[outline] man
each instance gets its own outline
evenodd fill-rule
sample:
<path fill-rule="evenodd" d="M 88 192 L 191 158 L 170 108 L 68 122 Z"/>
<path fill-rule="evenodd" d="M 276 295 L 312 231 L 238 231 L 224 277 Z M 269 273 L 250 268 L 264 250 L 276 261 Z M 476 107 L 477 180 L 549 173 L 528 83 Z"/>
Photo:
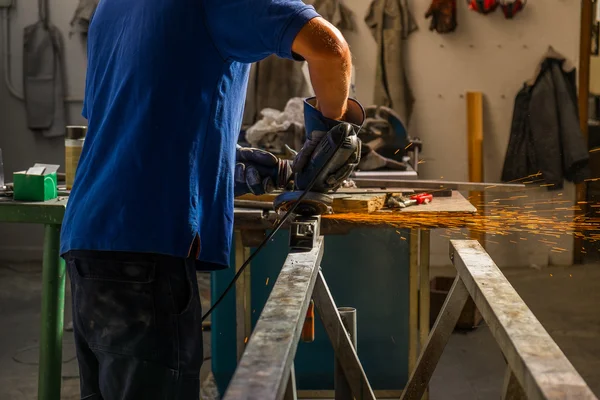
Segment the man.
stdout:
<path fill-rule="evenodd" d="M 319 108 L 324 117 L 340 121 L 346 112 L 352 60 L 347 43 L 336 29 L 299 0 L 101 0 L 90 26 L 88 41 L 88 67 L 83 115 L 88 119 L 88 133 L 63 224 L 61 254 L 65 257 L 72 285 L 74 331 L 80 370 L 82 399 L 199 399 L 199 373 L 203 358 L 200 304 L 195 271 L 228 268 L 232 233 L 234 194 L 260 193 L 285 184 L 291 175 L 291 166 L 266 151 L 235 149 L 241 122 L 249 64 L 271 55 L 307 61 Z M 308 132 L 307 144 L 292 167 L 299 171 L 317 140 Z"/>

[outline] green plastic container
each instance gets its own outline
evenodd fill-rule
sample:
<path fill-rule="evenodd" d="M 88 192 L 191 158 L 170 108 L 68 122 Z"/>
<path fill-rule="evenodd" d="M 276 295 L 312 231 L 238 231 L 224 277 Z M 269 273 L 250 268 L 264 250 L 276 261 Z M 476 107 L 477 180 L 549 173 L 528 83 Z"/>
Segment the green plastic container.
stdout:
<path fill-rule="evenodd" d="M 14 199 L 20 201 L 27 201 L 38 202 L 46 201 L 57 198 L 57 173 L 53 172 L 48 174 L 38 175 L 27 174 L 26 171 L 22 171 L 13 173 L 14 195 Z"/>

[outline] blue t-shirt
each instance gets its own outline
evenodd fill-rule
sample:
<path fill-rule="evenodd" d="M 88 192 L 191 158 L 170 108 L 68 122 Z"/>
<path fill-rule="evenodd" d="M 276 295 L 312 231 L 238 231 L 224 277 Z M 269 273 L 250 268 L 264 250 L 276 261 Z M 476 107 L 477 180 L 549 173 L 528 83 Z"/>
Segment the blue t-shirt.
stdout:
<path fill-rule="evenodd" d="M 200 248 L 198 260 L 221 267 L 228 266 L 233 226 L 233 214 L 235 148 L 241 124 L 250 64 L 273 54 L 292 60 L 292 42 L 302 27 L 311 19 L 318 16 L 313 7 L 296 0 L 101 0 L 90 26 L 88 38 L 88 65 L 83 116 L 88 119 L 88 132 L 64 219 L 61 240 L 61 254 L 74 250 L 141 252 L 187 257 L 195 238 L 199 236 Z"/>

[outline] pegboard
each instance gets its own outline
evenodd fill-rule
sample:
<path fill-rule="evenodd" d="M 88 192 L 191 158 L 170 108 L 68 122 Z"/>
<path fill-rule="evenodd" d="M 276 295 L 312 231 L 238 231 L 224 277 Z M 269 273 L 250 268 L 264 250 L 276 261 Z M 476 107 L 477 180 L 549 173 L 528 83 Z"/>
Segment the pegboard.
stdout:
<path fill-rule="evenodd" d="M 466 0 L 458 0 L 458 28 L 454 33 L 442 35 L 429 31 L 429 21 L 423 18 L 432 0 L 408 0 L 420 28 L 408 38 L 405 47 L 408 76 L 416 101 L 409 127 L 410 134 L 424 139 L 423 155 L 425 162 L 419 167 L 420 178 L 468 181 L 466 126 L 466 101 L 463 94 L 468 91 L 481 91 L 484 96 L 484 179 L 489 182 L 499 182 L 509 138 L 515 96 L 525 81 L 530 78 L 550 45 L 578 66 L 581 4 L 580 0 L 529 0 L 524 10 L 511 20 L 506 20 L 500 8 L 488 15 L 482 15 L 468 9 Z M 357 75 L 356 82 L 357 96 L 364 104 L 372 103 L 376 61 L 376 45 L 363 19 L 371 0 L 341 0 L 354 11 L 359 30 L 345 35 L 352 49 Z M 488 246 L 488 250 L 498 265 L 541 265 L 570 263 L 572 253 L 550 254 L 543 249 L 539 250 L 533 242 L 520 245 L 518 249 L 500 239 L 493 238 L 501 244 Z M 447 239 L 432 235 L 432 265 L 447 265 Z M 565 198 L 574 198 L 572 187 L 568 185 L 565 191 Z M 559 245 L 570 249 L 573 241 L 566 239 Z M 550 196 L 542 191 L 537 195 L 541 199 Z"/>
<path fill-rule="evenodd" d="M 424 155 L 426 162 L 421 167 L 423 178 L 434 179 L 467 180 L 466 110 L 464 95 L 465 91 L 480 91 L 484 93 L 485 144 L 485 179 L 498 182 L 500 176 L 509 134 L 515 95 L 525 80 L 532 76 L 538 63 L 550 44 L 578 66 L 580 22 L 580 0 L 529 0 L 526 8 L 512 20 L 506 20 L 500 9 L 491 14 L 481 15 L 469 10 L 465 0 L 458 0 L 458 28 L 454 33 L 443 35 L 428 31 L 429 23 L 424 17 L 431 0 L 411 0 L 410 4 L 420 29 L 409 37 L 406 48 L 408 77 L 416 99 L 414 112 L 410 124 L 411 134 L 421 137 L 425 142 Z M 357 96 L 362 102 L 371 103 L 376 61 L 376 48 L 370 33 L 362 21 L 370 3 L 368 0 L 343 0 L 355 13 L 359 28 L 358 32 L 345 34 L 352 48 L 357 75 Z"/>

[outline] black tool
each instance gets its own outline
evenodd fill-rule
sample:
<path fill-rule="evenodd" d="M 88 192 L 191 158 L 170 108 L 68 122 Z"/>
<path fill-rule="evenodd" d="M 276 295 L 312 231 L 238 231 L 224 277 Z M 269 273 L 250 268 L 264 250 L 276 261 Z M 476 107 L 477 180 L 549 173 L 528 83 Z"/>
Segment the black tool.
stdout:
<path fill-rule="evenodd" d="M 342 181 L 350 175 L 360 160 L 361 146 L 355 127 L 347 123 L 341 123 L 329 131 L 321 141 L 304 170 L 296 175 L 294 179 L 294 191 L 282 193 L 274 201 L 274 209 L 280 211 L 288 211 L 292 205 L 298 202 L 295 213 L 303 216 L 313 216 L 331 213 L 331 206 L 334 198 L 326 193 L 338 188 Z M 308 184 L 314 180 L 315 182 L 300 202 L 300 195 L 309 188 Z"/>
<path fill-rule="evenodd" d="M 296 209 L 305 204 L 304 213 L 310 210 L 309 204 L 320 204 L 314 201 L 305 201 L 306 197 L 310 196 L 312 188 L 317 187 L 321 190 L 325 187 L 327 179 L 322 178 L 329 176 L 321 173 L 327 171 L 338 171 L 329 167 L 335 165 L 340 166 L 339 162 L 338 153 L 347 142 L 340 140 L 337 143 L 329 141 L 327 146 L 335 144 L 333 148 L 325 148 L 321 149 L 321 143 L 319 146 L 320 151 L 315 151 L 315 155 L 310 160 L 316 160 L 311 163 L 312 166 L 317 165 L 317 157 L 320 163 L 320 168 L 313 169 L 312 177 L 303 191 L 288 192 L 294 193 L 294 199 L 286 203 L 286 212 L 273 229 L 265 238 L 254 252 L 247 258 L 226 288 L 223 292 L 206 313 L 202 317 L 202 321 L 205 321 L 221 302 L 233 287 L 239 278 L 250 263 L 256 256 L 271 240 L 278 231 L 287 221 L 290 216 L 297 214 Z M 304 239 L 298 236 L 298 249 L 307 249 L 310 247 L 308 241 L 312 242 L 314 238 L 318 237 L 318 223 L 321 220 L 319 215 L 313 216 L 307 215 L 304 220 L 310 219 L 310 226 L 304 227 L 300 227 L 300 233 L 308 236 Z M 360 160 L 360 141 L 358 141 L 358 159 L 356 163 Z M 295 222 L 301 222 L 302 218 L 296 217 Z M 338 138 L 341 137 L 333 134 L 331 136 Z M 321 141 L 323 142 L 331 135 L 329 135 Z M 311 226 L 316 228 L 317 230 L 311 229 Z M 333 133 L 334 128 L 328 133 Z M 354 129 L 349 129 L 355 134 Z M 353 138 L 350 142 L 354 145 Z M 303 178 L 311 176 L 309 175 L 303 176 Z M 343 124 L 348 125 L 352 128 L 351 124 Z M 346 132 L 343 129 L 339 132 Z M 350 169 L 349 175 L 353 169 Z M 348 136 L 352 136 L 349 132 Z"/>
<path fill-rule="evenodd" d="M 269 242 L 292 214 L 295 217 L 290 230 L 290 247 L 294 249 L 307 250 L 311 248 L 319 234 L 320 215 L 326 212 L 330 212 L 333 199 L 327 192 L 338 188 L 341 184 L 352 172 L 360 160 L 360 141 L 357 134 L 364 120 L 364 111 L 361 105 L 354 100 L 348 100 L 356 110 L 358 125 L 326 119 L 310 102 L 315 98 L 305 101 L 305 125 L 307 130 L 329 125 L 327 134 L 320 140 L 307 165 L 294 178 L 294 191 L 285 193 L 277 197 L 274 203 L 275 210 L 286 212 L 283 216 L 252 254 L 245 261 L 221 295 L 201 318 L 203 322 L 222 301 L 250 263 L 255 257 Z"/>

